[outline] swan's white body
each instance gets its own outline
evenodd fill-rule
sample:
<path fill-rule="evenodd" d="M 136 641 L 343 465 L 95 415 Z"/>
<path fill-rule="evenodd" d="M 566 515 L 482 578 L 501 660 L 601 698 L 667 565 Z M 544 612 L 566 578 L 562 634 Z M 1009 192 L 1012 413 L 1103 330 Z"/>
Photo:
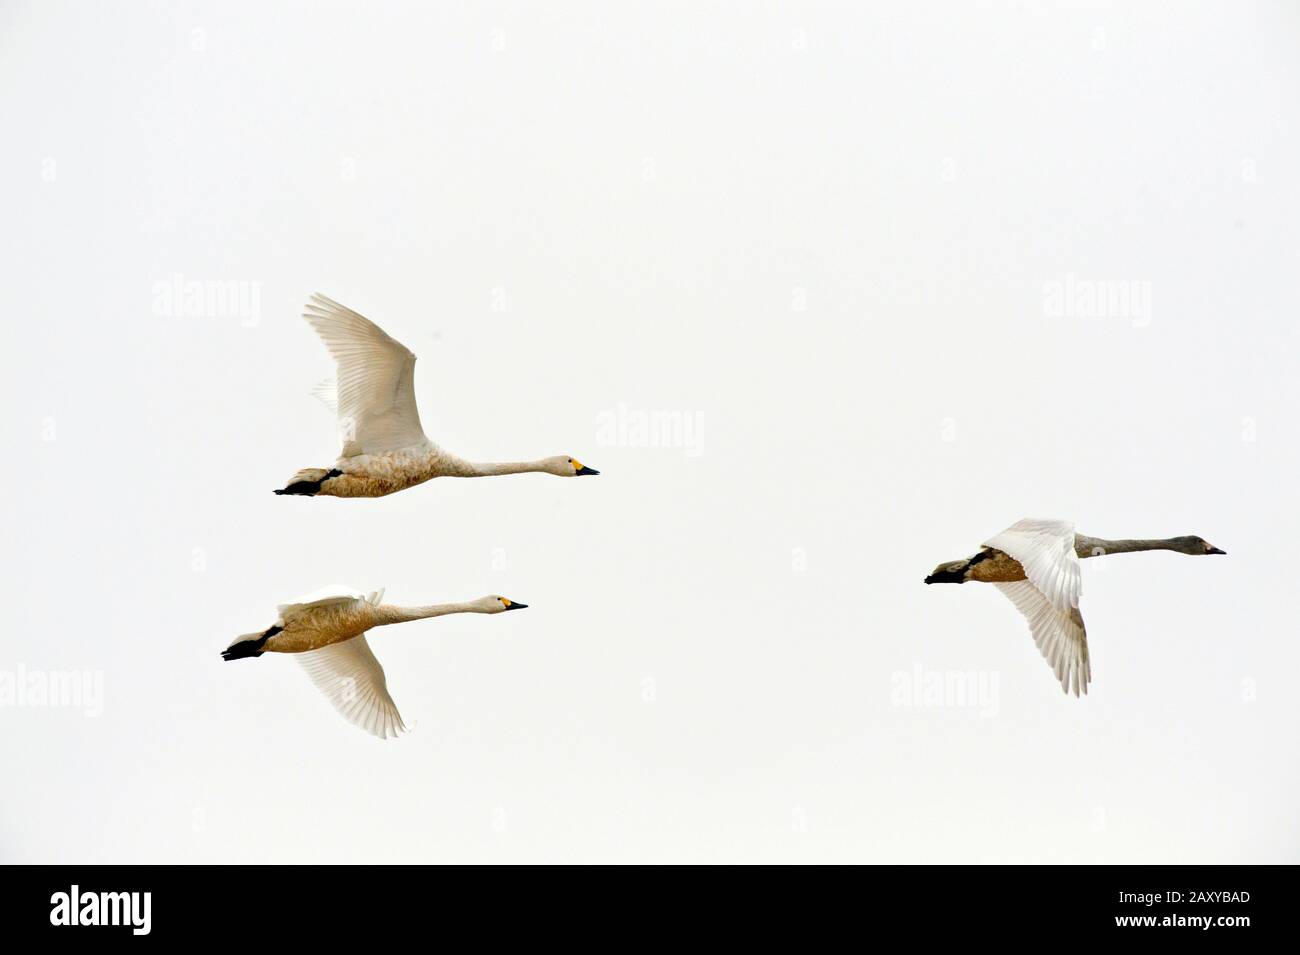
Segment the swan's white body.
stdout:
<path fill-rule="evenodd" d="M 1148 540 L 1106 540 L 1077 534 L 1071 522 L 1057 520 L 1023 519 L 984 543 L 984 550 L 970 558 L 940 565 L 925 583 L 960 583 L 974 581 L 993 583 L 1027 619 L 1032 637 L 1066 693 L 1086 694 L 1092 678 L 1085 624 L 1079 609 L 1082 580 L 1080 558 L 1127 552 L 1166 550 L 1192 555 L 1225 553 L 1196 536 Z"/>
<path fill-rule="evenodd" d="M 341 454 L 332 469 L 311 468 L 300 470 L 278 494 L 351 497 L 381 497 L 440 476 L 473 477 L 532 472 L 548 473 L 565 477 L 598 473 L 565 454 L 531 461 L 485 464 L 469 462 L 440 448 L 426 437 L 420 422 L 414 389 L 415 355 L 372 322 L 344 306 L 319 294 L 313 295 L 303 315 L 320 336 L 337 364 L 337 379 L 322 382 L 312 391 L 336 413 L 342 444 Z"/>
<path fill-rule="evenodd" d="M 278 607 L 276 623 L 266 631 L 239 636 L 222 655 L 230 661 L 269 652 L 294 654 L 313 683 L 346 719 L 379 738 L 395 737 L 406 728 L 387 689 L 384 670 L 370 648 L 364 634 L 373 627 L 456 613 L 495 613 L 526 607 L 494 594 L 474 601 L 406 608 L 381 603 L 383 590 L 368 594 L 335 584 Z"/>

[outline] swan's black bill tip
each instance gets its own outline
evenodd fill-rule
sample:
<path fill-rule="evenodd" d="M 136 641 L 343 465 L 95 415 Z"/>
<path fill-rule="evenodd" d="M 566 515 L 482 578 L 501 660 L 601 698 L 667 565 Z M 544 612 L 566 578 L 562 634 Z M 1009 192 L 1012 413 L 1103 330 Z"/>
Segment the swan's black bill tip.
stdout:
<path fill-rule="evenodd" d="M 601 472 L 586 466 L 584 466 L 575 471 L 575 476 L 590 475 L 599 475 Z"/>
<path fill-rule="evenodd" d="M 508 611 L 513 610 L 522 609 L 526 609 L 528 605 L 516 602 L 511 602 L 505 609 Z"/>
<path fill-rule="evenodd" d="M 1223 550 L 1216 547 L 1210 547 L 1206 554 L 1211 554 L 1226 555 L 1226 551 Z"/>

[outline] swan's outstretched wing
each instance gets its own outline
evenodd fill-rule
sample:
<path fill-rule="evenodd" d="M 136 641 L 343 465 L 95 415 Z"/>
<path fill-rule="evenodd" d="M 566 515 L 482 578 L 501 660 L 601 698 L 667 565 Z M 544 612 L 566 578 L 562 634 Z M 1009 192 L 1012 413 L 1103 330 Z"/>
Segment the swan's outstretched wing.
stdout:
<path fill-rule="evenodd" d="M 289 603 L 278 605 L 277 612 L 282 622 L 302 611 L 310 608 L 351 603 L 361 599 L 377 606 L 383 594 L 383 589 L 369 594 L 343 585 L 335 584 L 326 586 L 300 597 Z"/>
<path fill-rule="evenodd" d="M 1027 619 L 1034 641 L 1058 678 L 1064 691 L 1075 695 L 1086 694 L 1091 677 L 1090 664 L 1084 622 L 1077 608 L 1073 607 L 1063 610 L 1053 607 L 1031 580 L 1011 582 L 999 582 L 994 585 L 1004 593 Z"/>
<path fill-rule="evenodd" d="M 416 356 L 363 316 L 319 294 L 314 294 L 303 315 L 326 345 L 337 365 L 336 411 L 343 440 L 342 457 L 391 451 L 418 444 L 426 440 L 418 416 L 413 379 Z"/>
<path fill-rule="evenodd" d="M 362 635 L 317 650 L 295 654 L 307 675 L 341 715 L 367 732 L 382 738 L 397 737 L 406 728 L 388 691 L 383 669 Z"/>
<path fill-rule="evenodd" d="M 1080 564 L 1074 549 L 1075 537 L 1073 524 L 1065 521 L 1023 519 L 983 544 L 1007 553 L 1021 564 L 1029 581 L 1036 587 L 1054 608 L 1063 611 L 1078 607 L 1081 590 Z"/>

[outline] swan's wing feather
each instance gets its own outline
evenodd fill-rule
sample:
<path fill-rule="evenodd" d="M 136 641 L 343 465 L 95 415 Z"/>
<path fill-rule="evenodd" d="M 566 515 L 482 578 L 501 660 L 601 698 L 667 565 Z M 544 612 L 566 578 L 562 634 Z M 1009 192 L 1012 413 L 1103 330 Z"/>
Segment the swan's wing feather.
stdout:
<path fill-rule="evenodd" d="M 363 635 L 316 650 L 295 655 L 309 678 L 344 718 L 371 734 L 381 738 L 397 737 L 406 728 L 387 689 L 384 671 Z"/>
<path fill-rule="evenodd" d="M 1086 694 L 1091 677 L 1090 662 L 1084 622 L 1077 608 L 1073 607 L 1063 610 L 1054 607 L 1030 580 L 1011 582 L 999 582 L 994 585 L 1004 593 L 1025 617 L 1036 645 L 1053 670 L 1064 691 L 1075 695 Z"/>
<path fill-rule="evenodd" d="M 1062 610 L 1078 607 L 1081 590 L 1080 564 L 1074 549 L 1075 537 L 1073 524 L 1065 521 L 1025 519 L 1018 522 L 983 544 L 1007 553 L 1021 564 L 1029 581 L 1034 584 L 1053 607 Z"/>
<path fill-rule="evenodd" d="M 308 608 L 349 603 L 359 600 L 366 600 L 370 596 L 363 592 L 340 584 L 332 584 L 301 596 L 289 603 L 278 605 L 277 611 L 282 621 Z"/>
<path fill-rule="evenodd" d="M 337 364 L 336 411 L 343 438 L 342 457 L 391 451 L 419 444 L 426 440 L 420 423 L 414 392 L 415 355 L 368 319 L 322 295 L 314 294 L 305 309 L 304 318 L 313 326 Z"/>
<path fill-rule="evenodd" d="M 312 389 L 311 394 L 322 402 L 334 415 L 338 415 L 337 385 L 336 380 L 331 377 L 318 382 Z"/>

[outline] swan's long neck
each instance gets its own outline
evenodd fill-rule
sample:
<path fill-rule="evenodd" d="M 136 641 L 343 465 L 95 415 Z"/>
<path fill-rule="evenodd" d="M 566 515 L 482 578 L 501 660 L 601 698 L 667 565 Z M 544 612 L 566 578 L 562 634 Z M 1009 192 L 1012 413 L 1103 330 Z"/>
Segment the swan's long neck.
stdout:
<path fill-rule="evenodd" d="M 384 604 L 376 608 L 376 626 L 405 622 L 458 613 L 484 612 L 472 603 L 448 603 L 444 604 L 406 607 Z"/>
<path fill-rule="evenodd" d="M 469 467 L 469 477 L 492 477 L 496 474 L 526 474 L 540 470 L 546 470 L 546 461 L 500 461 L 500 463 L 478 464 L 468 461 Z"/>
<path fill-rule="evenodd" d="M 503 461 L 503 463 L 495 464 L 472 464 L 468 466 L 472 471 L 471 477 L 490 477 L 496 474 L 526 474 L 540 470 L 546 470 L 545 461 Z"/>
<path fill-rule="evenodd" d="M 1117 553 L 1164 550 L 1187 553 L 1187 538 L 1151 539 L 1132 539 L 1110 540 L 1076 534 L 1075 547 L 1078 558 L 1085 558 Z"/>
<path fill-rule="evenodd" d="M 546 470 L 546 461 L 494 461 L 484 464 L 448 455 L 446 477 L 494 477 L 498 474 L 525 474 Z"/>

